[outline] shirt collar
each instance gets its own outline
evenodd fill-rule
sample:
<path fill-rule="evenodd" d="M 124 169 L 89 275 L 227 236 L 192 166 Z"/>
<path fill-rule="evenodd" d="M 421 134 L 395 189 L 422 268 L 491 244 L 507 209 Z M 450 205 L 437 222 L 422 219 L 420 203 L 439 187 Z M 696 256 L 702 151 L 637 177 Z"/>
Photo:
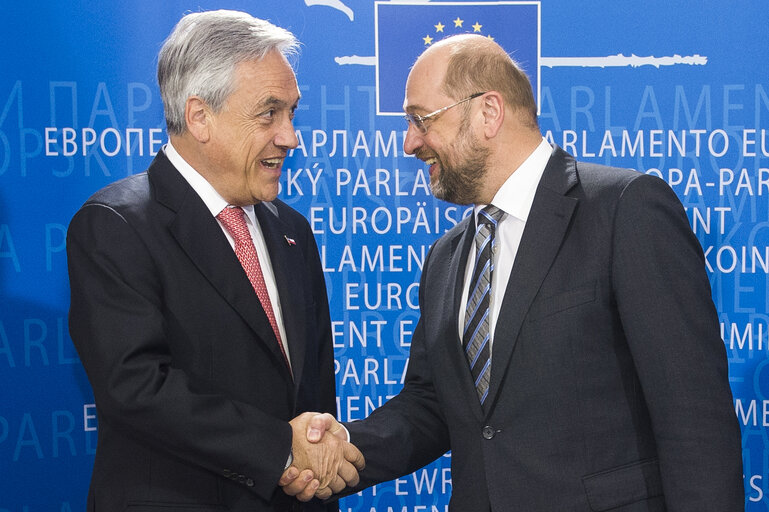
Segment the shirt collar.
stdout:
<path fill-rule="evenodd" d="M 552 146 L 543 138 L 541 142 L 519 167 L 510 175 L 497 192 L 492 200 L 492 204 L 502 210 L 507 214 L 526 222 L 531 209 L 538 184 L 553 150 Z M 474 210 L 476 216 L 485 205 L 475 205 Z"/>
<path fill-rule="evenodd" d="M 169 160 L 203 201 L 211 213 L 214 217 L 220 213 L 224 208 L 228 206 L 228 202 L 217 192 L 213 186 L 182 157 L 169 141 L 163 148 L 166 156 Z M 248 218 L 254 223 L 254 212 L 253 205 L 248 205 L 242 207 Z"/>

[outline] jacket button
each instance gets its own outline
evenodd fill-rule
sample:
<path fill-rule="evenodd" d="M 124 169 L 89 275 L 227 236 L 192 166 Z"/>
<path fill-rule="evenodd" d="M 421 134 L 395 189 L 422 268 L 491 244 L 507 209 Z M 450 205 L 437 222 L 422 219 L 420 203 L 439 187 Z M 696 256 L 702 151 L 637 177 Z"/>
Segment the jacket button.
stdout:
<path fill-rule="evenodd" d="M 483 428 L 482 433 L 483 437 L 487 440 L 491 440 L 495 435 L 495 431 L 492 427 L 487 425 Z"/>

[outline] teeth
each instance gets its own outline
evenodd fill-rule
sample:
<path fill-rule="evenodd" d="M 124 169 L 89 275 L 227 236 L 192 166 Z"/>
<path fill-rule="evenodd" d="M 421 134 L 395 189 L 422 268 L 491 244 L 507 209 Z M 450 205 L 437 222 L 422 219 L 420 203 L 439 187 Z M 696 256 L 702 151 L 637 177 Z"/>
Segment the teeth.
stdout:
<path fill-rule="evenodd" d="M 437 158 L 429 158 L 425 160 L 425 163 L 428 165 L 432 165 L 436 163 L 437 162 Z"/>
<path fill-rule="evenodd" d="M 270 159 L 262 160 L 262 163 L 266 166 L 271 167 L 275 167 L 280 165 L 282 160 L 281 158 L 272 158 L 274 159 Z"/>

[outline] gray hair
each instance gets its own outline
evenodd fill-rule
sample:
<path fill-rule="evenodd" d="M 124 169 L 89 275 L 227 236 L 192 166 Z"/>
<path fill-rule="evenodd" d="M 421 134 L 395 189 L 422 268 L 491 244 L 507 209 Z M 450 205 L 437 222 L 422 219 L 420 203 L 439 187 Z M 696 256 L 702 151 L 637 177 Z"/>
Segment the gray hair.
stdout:
<path fill-rule="evenodd" d="M 161 48 L 158 59 L 158 81 L 164 108 L 168 134 L 181 135 L 186 131 L 185 112 L 186 101 L 191 95 L 199 96 L 215 112 L 220 112 L 226 100 L 234 89 L 234 74 L 236 66 L 241 62 L 261 59 L 271 51 L 278 50 L 285 58 L 298 54 L 299 43 L 292 33 L 269 22 L 238 11 L 218 10 L 187 14 L 178 23 Z"/>

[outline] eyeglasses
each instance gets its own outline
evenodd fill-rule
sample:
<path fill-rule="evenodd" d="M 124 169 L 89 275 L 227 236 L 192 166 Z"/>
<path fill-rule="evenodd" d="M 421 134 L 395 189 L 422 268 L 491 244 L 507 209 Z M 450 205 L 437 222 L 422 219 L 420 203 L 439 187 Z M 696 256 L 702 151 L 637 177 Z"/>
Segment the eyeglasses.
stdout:
<path fill-rule="evenodd" d="M 442 108 L 423 116 L 416 114 L 407 113 L 404 117 L 406 121 L 414 126 L 420 133 L 425 134 L 427 133 L 427 127 L 425 122 L 446 111 L 456 106 L 471 100 L 486 93 L 487 92 L 478 92 L 451 105 Z"/>

